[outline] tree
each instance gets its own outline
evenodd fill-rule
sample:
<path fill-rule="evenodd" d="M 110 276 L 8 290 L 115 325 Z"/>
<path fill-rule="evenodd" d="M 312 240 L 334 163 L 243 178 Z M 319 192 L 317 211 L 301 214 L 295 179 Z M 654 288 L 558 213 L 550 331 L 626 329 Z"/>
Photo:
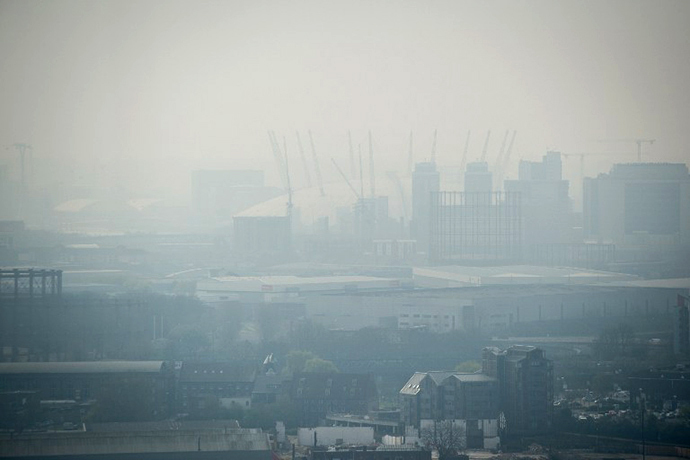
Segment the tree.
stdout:
<path fill-rule="evenodd" d="M 426 447 L 437 450 L 439 455 L 439 460 L 443 460 L 450 459 L 457 456 L 458 451 L 463 450 L 465 446 L 463 437 L 461 427 L 455 426 L 453 420 L 434 421 L 432 427 L 422 429 L 420 433 L 420 438 Z"/>
<path fill-rule="evenodd" d="M 307 360 L 304 366 L 303 372 L 320 373 L 335 373 L 339 372 L 338 368 L 330 361 L 316 357 L 311 359 Z"/>
<path fill-rule="evenodd" d="M 293 350 L 288 353 L 286 357 L 287 368 L 289 373 L 293 374 L 303 372 L 306 364 L 310 359 L 318 358 L 312 352 L 300 350 Z"/>
<path fill-rule="evenodd" d="M 479 371 L 481 368 L 481 364 L 476 361 L 468 360 L 470 361 L 464 361 L 455 366 L 455 371 L 465 373 L 471 373 Z"/>

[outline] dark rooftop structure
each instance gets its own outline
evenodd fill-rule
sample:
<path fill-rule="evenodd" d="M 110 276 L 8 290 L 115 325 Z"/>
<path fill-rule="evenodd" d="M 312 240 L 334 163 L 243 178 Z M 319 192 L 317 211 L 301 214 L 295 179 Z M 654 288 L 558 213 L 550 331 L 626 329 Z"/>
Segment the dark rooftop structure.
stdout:
<path fill-rule="evenodd" d="M 298 373 L 293 376 L 291 395 L 293 399 L 297 404 L 302 425 L 314 426 L 329 413 L 347 413 L 364 415 L 370 410 L 377 409 L 378 400 L 376 387 L 373 377 L 368 374 L 321 373 Z"/>

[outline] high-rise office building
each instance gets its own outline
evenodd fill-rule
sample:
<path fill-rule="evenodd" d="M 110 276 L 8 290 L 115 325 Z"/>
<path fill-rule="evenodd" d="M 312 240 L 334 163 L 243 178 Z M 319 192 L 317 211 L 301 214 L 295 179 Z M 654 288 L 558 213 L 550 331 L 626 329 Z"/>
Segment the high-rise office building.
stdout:
<path fill-rule="evenodd" d="M 429 249 L 431 204 L 432 200 L 432 192 L 438 192 L 440 188 L 440 175 L 436 168 L 436 164 L 432 162 L 416 163 L 412 178 L 412 216 L 411 229 L 412 237 L 417 240 L 417 249 L 426 253 Z"/>

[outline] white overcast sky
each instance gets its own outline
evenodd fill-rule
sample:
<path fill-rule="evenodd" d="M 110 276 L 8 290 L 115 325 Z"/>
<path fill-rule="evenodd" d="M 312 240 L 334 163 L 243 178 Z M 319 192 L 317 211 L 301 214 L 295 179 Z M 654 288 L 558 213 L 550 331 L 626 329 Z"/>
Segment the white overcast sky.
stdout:
<path fill-rule="evenodd" d="M 63 1 L 1 0 L 0 11 L 0 143 L 32 143 L 35 169 L 40 184 L 67 183 L 111 185 L 120 182 L 142 194 L 186 193 L 192 168 L 267 168 L 269 181 L 278 180 L 266 130 L 287 136 L 292 164 L 297 165 L 294 131 L 312 129 L 326 179 L 337 177 L 328 158 L 332 156 L 347 169 L 347 130 L 366 152 L 366 130 L 373 131 L 378 171 L 404 168 L 409 132 L 414 131 L 416 160 L 429 158 L 433 129 L 438 129 L 437 158 L 442 165 L 458 165 L 468 129 L 472 130 L 470 160 L 479 156 L 487 129 L 493 130 L 488 160 L 495 157 L 506 129 L 517 130 L 514 158 L 538 159 L 549 147 L 567 152 L 636 151 L 634 144 L 601 144 L 596 139 L 652 137 L 658 142 L 644 148 L 655 161 L 687 161 L 690 157 L 690 1 L 349 1 Z M 2 149 L 0 163 L 13 164 L 13 151 Z"/>

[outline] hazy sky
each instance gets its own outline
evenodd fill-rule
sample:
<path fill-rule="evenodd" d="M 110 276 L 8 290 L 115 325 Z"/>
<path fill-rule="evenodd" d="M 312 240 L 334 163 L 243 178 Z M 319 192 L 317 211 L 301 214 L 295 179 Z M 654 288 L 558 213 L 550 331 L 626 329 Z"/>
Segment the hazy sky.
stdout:
<path fill-rule="evenodd" d="M 646 149 L 655 160 L 686 161 L 690 158 L 690 10 L 689 1 L 255 1 L 16 1 L 0 1 L 0 143 L 28 142 L 34 146 L 34 165 L 42 184 L 51 181 L 108 184 L 120 181 L 146 195 L 188 191 L 190 169 L 266 167 L 271 181 L 278 180 L 266 132 L 268 128 L 287 136 L 297 186 L 302 178 L 293 136 L 296 129 L 313 131 L 326 179 L 338 177 L 327 157 L 333 156 L 347 168 L 347 129 L 364 149 L 368 128 L 374 133 L 378 170 L 402 169 L 406 162 L 409 131 L 414 130 L 416 160 L 428 159 L 433 130 L 438 127 L 437 157 L 441 164 L 458 165 L 468 128 L 472 130 L 471 159 L 479 156 L 487 128 L 493 131 L 489 160 L 495 157 L 506 129 L 518 130 L 513 159 L 540 157 L 548 147 L 568 152 L 635 151 L 634 144 L 600 144 L 596 139 L 650 137 L 658 141 Z M 0 162 L 11 163 L 15 156 L 11 150 L 1 150 Z"/>

